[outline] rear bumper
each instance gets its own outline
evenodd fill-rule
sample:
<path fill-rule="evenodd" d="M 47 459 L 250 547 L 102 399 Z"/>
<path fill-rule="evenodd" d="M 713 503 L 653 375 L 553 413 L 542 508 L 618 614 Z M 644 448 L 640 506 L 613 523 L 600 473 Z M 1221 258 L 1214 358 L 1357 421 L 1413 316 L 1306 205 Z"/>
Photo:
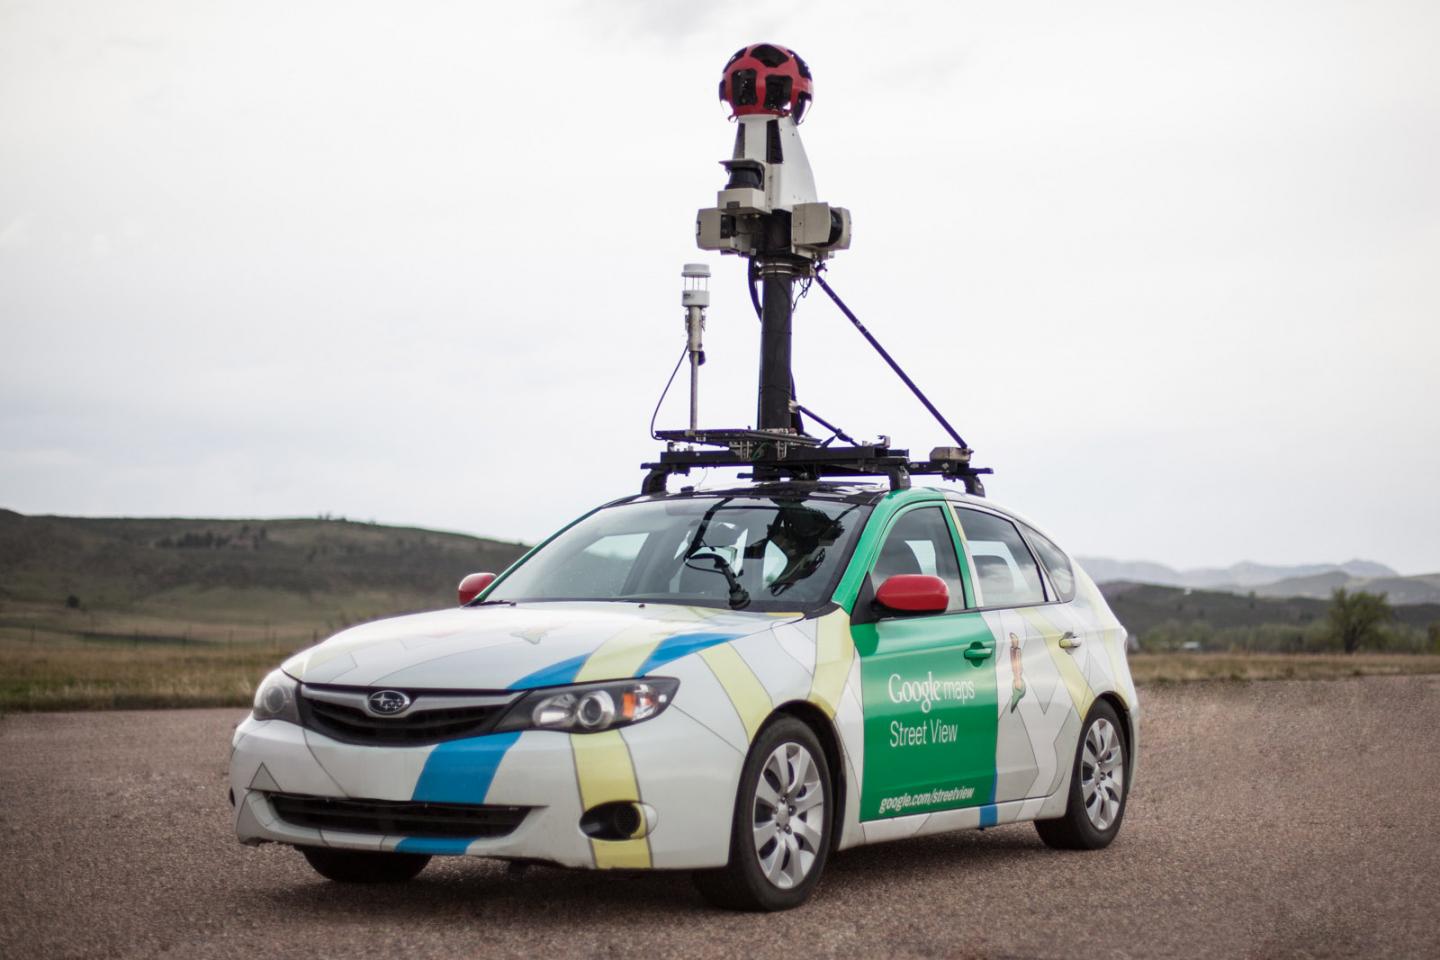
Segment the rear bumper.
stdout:
<path fill-rule="evenodd" d="M 236 831 L 240 841 L 544 861 L 577 868 L 688 869 L 721 866 L 727 861 L 736 785 L 743 757 L 738 750 L 674 706 L 655 720 L 603 734 L 575 735 L 546 731 L 490 735 L 423 747 L 374 747 L 341 743 L 288 722 L 245 720 L 235 731 L 229 778 L 236 803 Z M 500 836 L 436 836 L 367 832 L 302 825 L 284 820 L 271 796 L 277 794 L 395 802 L 489 805 L 528 808 L 517 826 Z M 637 837 L 616 841 L 591 839 L 579 829 L 583 811 L 614 800 L 639 803 L 647 818 Z"/>

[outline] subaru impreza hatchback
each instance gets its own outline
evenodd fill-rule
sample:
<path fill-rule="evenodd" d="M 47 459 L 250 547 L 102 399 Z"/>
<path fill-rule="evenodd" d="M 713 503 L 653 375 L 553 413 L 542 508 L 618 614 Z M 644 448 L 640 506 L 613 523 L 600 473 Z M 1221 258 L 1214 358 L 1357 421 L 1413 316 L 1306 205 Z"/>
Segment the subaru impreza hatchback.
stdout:
<path fill-rule="evenodd" d="M 727 491 L 640 496 L 600 507 L 534 549 L 462 607 L 358 625 L 294 656 L 261 682 L 251 715 L 235 731 L 230 774 L 240 840 L 293 844 L 319 873 L 337 882 L 410 879 L 435 855 L 464 855 L 583 868 L 692 871 L 701 892 L 718 905 L 746 909 L 792 908 L 811 895 L 832 852 L 861 844 L 1032 819 L 1045 843 L 1064 848 L 1104 848 L 1120 829 L 1137 756 L 1139 711 L 1120 626 L 1088 575 L 1037 528 L 983 500 L 937 488 L 889 490 L 857 485 L 776 482 Z"/>

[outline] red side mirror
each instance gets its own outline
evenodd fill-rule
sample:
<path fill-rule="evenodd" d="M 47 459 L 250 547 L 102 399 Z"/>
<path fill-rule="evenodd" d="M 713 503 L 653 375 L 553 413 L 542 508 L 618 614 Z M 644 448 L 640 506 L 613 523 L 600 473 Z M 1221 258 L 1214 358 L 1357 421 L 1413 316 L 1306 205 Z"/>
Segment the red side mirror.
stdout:
<path fill-rule="evenodd" d="M 471 602 L 496 579 L 496 574 L 489 572 L 471 573 L 463 578 L 458 587 L 459 604 L 463 606 Z"/>
<path fill-rule="evenodd" d="M 883 582 L 876 593 L 876 602 L 889 609 L 904 612 L 942 612 L 949 607 L 949 594 L 947 585 L 941 578 L 934 576 L 913 574 L 893 575 Z"/>

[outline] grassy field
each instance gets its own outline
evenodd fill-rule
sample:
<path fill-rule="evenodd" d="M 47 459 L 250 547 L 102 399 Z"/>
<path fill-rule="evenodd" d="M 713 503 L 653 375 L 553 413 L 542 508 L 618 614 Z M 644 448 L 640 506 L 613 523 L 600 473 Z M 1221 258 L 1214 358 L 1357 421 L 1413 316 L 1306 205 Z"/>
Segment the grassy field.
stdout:
<path fill-rule="evenodd" d="M 257 682 L 295 649 L 295 645 L 274 641 L 223 642 L 86 639 L 37 631 L 18 636 L 15 630 L 0 630 L 0 712 L 238 706 L 249 703 Z"/>
<path fill-rule="evenodd" d="M 288 655 L 308 643 L 308 638 L 233 641 L 134 637 L 83 638 L 60 633 L 0 628 L 0 712 L 246 706 L 258 681 Z M 1330 680 L 1354 676 L 1423 673 L 1440 673 L 1440 656 L 1368 654 L 1355 655 L 1185 654 L 1131 654 L 1130 661 L 1135 679 L 1141 685 L 1213 680 L 1242 682 L 1284 679 Z"/>
<path fill-rule="evenodd" d="M 65 710 L 238 705 L 248 702 L 260 678 L 295 651 L 327 637 L 350 620 L 334 610 L 292 611 L 265 603 L 262 595 L 242 610 L 221 602 L 185 611 L 184 617 L 170 617 L 154 606 L 120 611 L 72 610 L 60 606 L 23 603 L 0 603 L 0 711 Z M 379 597 L 355 598 L 378 612 L 374 616 L 399 611 Z"/>
<path fill-rule="evenodd" d="M 1212 680 L 1236 681 L 1299 680 L 1329 680 L 1363 676 L 1440 673 L 1440 655 L 1365 653 L 1353 654 L 1146 653 L 1135 653 L 1128 657 L 1134 679 L 1141 685 Z"/>

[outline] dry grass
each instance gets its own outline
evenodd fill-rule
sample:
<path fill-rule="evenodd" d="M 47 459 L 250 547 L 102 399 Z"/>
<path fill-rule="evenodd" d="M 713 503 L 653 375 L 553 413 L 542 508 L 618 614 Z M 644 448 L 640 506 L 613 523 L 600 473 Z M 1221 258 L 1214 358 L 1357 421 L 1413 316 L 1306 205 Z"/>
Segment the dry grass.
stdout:
<path fill-rule="evenodd" d="M 171 613 L 156 601 L 144 609 L 69 609 L 53 604 L 13 602 L 0 603 L 0 712 L 222 706 L 248 705 L 260 679 L 295 651 L 327 637 L 352 622 L 372 619 L 406 609 L 396 599 L 381 595 L 356 594 L 354 615 L 313 604 L 299 608 L 274 601 L 270 591 L 205 591 L 202 602 L 191 602 Z"/>
<path fill-rule="evenodd" d="M 0 629 L 0 712 L 220 706 L 242 706 L 249 703 L 259 680 L 301 644 L 280 642 L 159 642 L 85 639 L 45 632 L 13 631 Z"/>
<path fill-rule="evenodd" d="M 1150 684 L 1215 680 L 1240 681 L 1276 680 L 1326 680 L 1363 676 L 1440 673 L 1440 655 L 1362 653 L 1353 655 L 1333 654 L 1156 653 L 1136 653 L 1128 657 L 1136 684 Z"/>

